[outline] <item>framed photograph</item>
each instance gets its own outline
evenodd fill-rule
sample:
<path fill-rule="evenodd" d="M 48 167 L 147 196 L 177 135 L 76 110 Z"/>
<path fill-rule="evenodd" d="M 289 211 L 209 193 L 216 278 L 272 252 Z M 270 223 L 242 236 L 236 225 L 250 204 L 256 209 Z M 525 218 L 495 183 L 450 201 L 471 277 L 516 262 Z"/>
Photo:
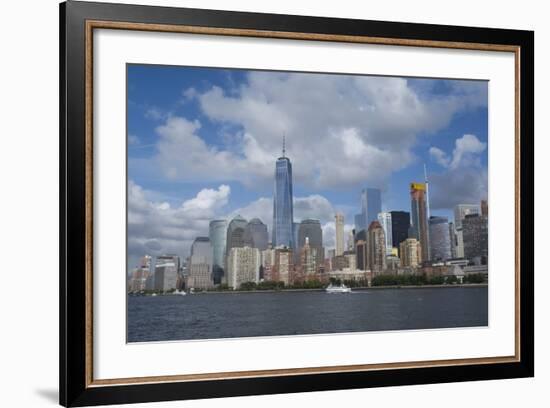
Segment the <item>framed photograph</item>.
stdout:
<path fill-rule="evenodd" d="M 60 402 L 64 407 L 523 377 L 534 376 L 533 276 L 534 32 L 525 31 L 68 1 L 60 5 L 60 181 L 61 185 L 60 358 Z"/>

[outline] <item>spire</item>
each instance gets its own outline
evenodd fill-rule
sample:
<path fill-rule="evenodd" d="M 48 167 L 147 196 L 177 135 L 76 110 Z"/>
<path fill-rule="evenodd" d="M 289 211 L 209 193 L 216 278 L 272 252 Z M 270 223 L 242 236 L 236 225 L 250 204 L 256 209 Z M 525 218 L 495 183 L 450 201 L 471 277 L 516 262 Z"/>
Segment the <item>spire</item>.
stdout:
<path fill-rule="evenodd" d="M 285 146 L 285 135 L 283 132 L 283 137 L 282 152 L 282 156 L 284 159 L 285 155 L 285 151 L 286 153 Z"/>
<path fill-rule="evenodd" d="M 426 197 L 427 217 L 428 221 L 430 218 L 430 210 L 429 191 L 429 184 L 427 175 L 426 166 L 424 162 L 424 171 L 426 190 Z"/>

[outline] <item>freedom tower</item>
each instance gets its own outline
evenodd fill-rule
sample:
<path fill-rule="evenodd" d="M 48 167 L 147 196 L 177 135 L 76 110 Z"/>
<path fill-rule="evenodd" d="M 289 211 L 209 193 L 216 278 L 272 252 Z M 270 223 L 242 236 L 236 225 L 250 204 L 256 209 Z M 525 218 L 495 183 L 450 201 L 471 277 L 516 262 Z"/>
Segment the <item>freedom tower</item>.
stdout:
<path fill-rule="evenodd" d="M 292 166 L 289 158 L 285 157 L 285 139 L 283 135 L 283 144 L 282 157 L 277 158 L 275 170 L 275 181 L 273 201 L 273 219 L 272 242 L 273 247 L 284 246 L 291 248 L 293 247 L 293 196 L 292 173 Z"/>

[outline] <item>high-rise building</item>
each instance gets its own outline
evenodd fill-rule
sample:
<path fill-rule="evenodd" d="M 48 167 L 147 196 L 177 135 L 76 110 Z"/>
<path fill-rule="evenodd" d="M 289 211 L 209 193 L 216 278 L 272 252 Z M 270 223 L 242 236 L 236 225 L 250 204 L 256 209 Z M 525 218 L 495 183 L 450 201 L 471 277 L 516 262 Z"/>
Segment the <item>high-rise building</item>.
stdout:
<path fill-rule="evenodd" d="M 448 217 L 436 216 L 432 216 L 429 220 L 429 227 L 430 249 L 431 261 L 443 261 L 452 258 L 451 247 L 451 239 L 449 231 Z"/>
<path fill-rule="evenodd" d="M 399 255 L 401 262 L 401 266 L 406 267 L 417 267 L 421 264 L 422 260 L 422 256 L 421 245 L 419 241 L 415 238 L 408 238 L 401 242 L 400 245 Z"/>
<path fill-rule="evenodd" d="M 155 267 L 154 288 L 155 290 L 164 292 L 177 289 L 177 279 L 179 268 L 179 257 L 175 255 L 163 255 L 156 258 Z"/>
<path fill-rule="evenodd" d="M 462 225 L 462 220 L 468 215 L 476 214 L 480 214 L 480 206 L 477 204 L 460 204 L 455 206 L 454 212 L 454 216 L 456 236 L 456 257 L 461 258 L 465 257 L 464 250 L 463 232 Z"/>
<path fill-rule="evenodd" d="M 282 246 L 290 248 L 293 248 L 293 193 L 292 170 L 292 166 L 289 158 L 285 157 L 284 139 L 283 141 L 283 152 L 282 157 L 277 158 L 275 170 L 275 181 L 273 203 L 273 222 L 272 241 L 273 247 L 278 247 Z"/>
<path fill-rule="evenodd" d="M 308 237 L 306 237 L 304 245 L 300 248 L 300 265 L 302 273 L 306 279 L 313 275 L 317 272 L 318 261 L 317 256 L 317 248 L 310 246 Z"/>
<path fill-rule="evenodd" d="M 363 229 L 367 230 L 371 223 L 377 219 L 378 215 L 381 211 L 381 193 L 380 189 L 374 188 L 364 188 L 361 193 L 360 202 L 361 212 L 355 218 L 356 233 Z"/>
<path fill-rule="evenodd" d="M 378 221 L 373 221 L 369 226 L 367 236 L 367 267 L 374 273 L 381 273 L 386 267 L 385 261 L 386 257 L 386 244 L 384 230 Z"/>
<path fill-rule="evenodd" d="M 213 282 L 216 284 L 220 284 L 224 275 L 224 271 L 227 233 L 227 224 L 226 220 L 220 219 L 211 221 L 209 225 L 209 237 L 212 248 L 213 255 L 212 264 L 212 272 Z"/>
<path fill-rule="evenodd" d="M 146 285 L 147 279 L 151 276 L 152 272 L 151 270 L 152 264 L 152 260 L 151 256 L 146 255 L 140 259 L 139 266 L 133 269 L 130 279 L 129 290 L 133 292 L 138 292 L 142 291 L 146 289 Z"/>
<path fill-rule="evenodd" d="M 305 244 L 306 238 L 308 238 L 310 247 L 316 249 L 317 257 L 317 266 L 321 265 L 324 260 L 324 254 L 323 241 L 322 230 L 321 225 L 319 220 L 315 219 L 305 219 L 300 222 L 298 229 L 297 246 L 299 252 Z"/>
<path fill-rule="evenodd" d="M 457 240 L 455 227 L 453 222 L 449 222 L 449 233 L 450 237 L 451 253 L 451 257 L 453 258 L 457 258 Z"/>
<path fill-rule="evenodd" d="M 411 218 L 413 229 L 415 236 L 419 241 L 422 249 L 422 260 L 430 260 L 429 233 L 427 214 L 426 187 L 425 183 L 416 183 L 414 182 L 410 184 L 411 206 Z"/>
<path fill-rule="evenodd" d="M 341 213 L 336 213 L 335 218 L 335 241 L 336 246 L 335 248 L 336 252 L 336 256 L 343 255 L 344 249 L 344 215 Z"/>
<path fill-rule="evenodd" d="M 275 251 L 275 263 L 273 267 L 273 280 L 278 281 L 284 282 L 285 285 L 288 285 L 294 268 L 293 257 L 293 251 L 289 248 L 276 248 Z"/>
<path fill-rule="evenodd" d="M 386 246 L 386 255 L 391 255 L 393 246 L 392 235 L 393 235 L 392 228 L 392 217 L 390 212 L 380 212 L 378 215 L 378 221 L 384 230 Z"/>
<path fill-rule="evenodd" d="M 358 270 L 360 270 L 364 271 L 368 270 L 367 261 L 367 244 L 365 240 L 361 239 L 356 242 L 356 266 Z"/>
<path fill-rule="evenodd" d="M 473 261 L 477 264 L 487 264 L 488 250 L 488 221 L 487 217 L 476 214 L 469 214 L 462 221 L 464 248 L 464 257 L 469 260 Z"/>
<path fill-rule="evenodd" d="M 213 252 L 210 240 L 208 237 L 197 237 L 194 241 L 191 247 L 191 253 L 187 266 L 186 287 L 197 289 L 207 289 L 213 286 L 212 266 L 213 262 Z"/>
<path fill-rule="evenodd" d="M 274 276 L 275 256 L 276 256 L 275 252 L 276 250 L 272 248 L 269 248 L 261 252 L 261 271 L 263 271 L 263 276 L 259 276 L 261 280 L 262 278 L 267 281 L 277 281 L 278 279 Z"/>
<path fill-rule="evenodd" d="M 393 247 L 398 248 L 402 242 L 408 238 L 408 231 L 410 227 L 410 213 L 405 211 L 391 211 L 391 223 L 392 243 Z"/>
<path fill-rule="evenodd" d="M 245 229 L 244 238 L 244 245 L 254 248 L 258 248 L 261 252 L 262 251 L 268 248 L 268 232 L 267 225 L 257 218 L 253 218 L 253 219 L 249 221 Z"/>
<path fill-rule="evenodd" d="M 226 257 L 228 257 L 231 249 L 237 247 L 244 247 L 245 243 L 245 231 L 248 223 L 244 218 L 238 215 L 229 222 L 227 229 L 226 242 Z"/>
<path fill-rule="evenodd" d="M 244 282 L 258 282 L 261 263 L 260 251 L 256 248 L 244 247 L 235 247 L 230 250 L 228 258 L 228 285 L 234 289 L 238 289 Z"/>

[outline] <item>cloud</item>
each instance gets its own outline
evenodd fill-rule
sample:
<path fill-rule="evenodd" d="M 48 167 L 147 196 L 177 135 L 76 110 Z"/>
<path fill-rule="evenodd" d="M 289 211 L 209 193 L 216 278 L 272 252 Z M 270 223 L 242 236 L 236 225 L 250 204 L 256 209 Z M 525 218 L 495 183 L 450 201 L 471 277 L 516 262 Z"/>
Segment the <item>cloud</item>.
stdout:
<path fill-rule="evenodd" d="M 482 153 L 486 148 L 487 144 L 480 141 L 475 135 L 467 134 L 455 140 L 455 147 L 452 153 L 452 157 L 450 157 L 442 150 L 436 147 L 431 147 L 429 151 L 431 157 L 435 159 L 437 163 L 444 167 L 447 167 L 451 169 L 456 169 L 462 166 L 476 164 L 477 160 L 477 154 Z"/>
<path fill-rule="evenodd" d="M 139 137 L 133 134 L 129 134 L 128 137 L 128 144 L 131 145 L 138 145 L 140 144 L 140 140 Z"/>
<path fill-rule="evenodd" d="M 487 198 L 488 180 L 487 168 L 481 165 L 480 155 L 486 150 L 486 143 L 481 142 L 475 135 L 466 134 L 455 140 L 455 146 L 451 155 L 446 154 L 443 150 L 435 147 L 430 148 L 430 154 L 446 171 L 431 175 L 430 180 L 431 204 L 433 209 L 449 209 L 458 204 L 477 203 L 481 200 Z"/>
<path fill-rule="evenodd" d="M 216 126 L 205 129 L 199 121 L 180 116 L 168 116 L 156 130 L 158 137 L 158 153 L 153 160 L 169 180 L 191 181 L 198 176 L 204 181 L 225 182 L 238 181 L 250 187 L 263 185 L 273 179 L 273 162 L 281 153 L 282 134 L 287 135 L 287 155 L 292 161 L 295 182 L 310 188 L 350 188 L 366 184 L 381 186 L 385 184 L 392 172 L 402 169 L 415 160 L 412 149 L 418 134 L 434 134 L 449 123 L 454 113 L 479 102 L 477 95 L 480 84 L 451 88 L 448 95 L 438 95 L 428 92 L 419 92 L 403 78 L 262 72 L 248 72 L 245 82 L 228 89 L 213 86 L 205 91 L 198 91 L 194 87 L 182 91 L 187 101 L 196 101 L 206 121 Z"/>
<path fill-rule="evenodd" d="M 230 194 L 230 187 L 221 184 L 217 189 L 202 189 L 193 198 L 183 201 L 179 207 L 172 207 L 168 202 L 154 201 L 155 193 L 144 189 L 130 179 L 128 186 L 128 245 L 129 267 L 133 267 L 139 257 L 145 254 L 156 255 L 171 253 L 179 255 L 183 259 L 188 256 L 190 247 L 194 239 L 198 236 L 207 236 L 209 223 L 226 204 Z"/>

